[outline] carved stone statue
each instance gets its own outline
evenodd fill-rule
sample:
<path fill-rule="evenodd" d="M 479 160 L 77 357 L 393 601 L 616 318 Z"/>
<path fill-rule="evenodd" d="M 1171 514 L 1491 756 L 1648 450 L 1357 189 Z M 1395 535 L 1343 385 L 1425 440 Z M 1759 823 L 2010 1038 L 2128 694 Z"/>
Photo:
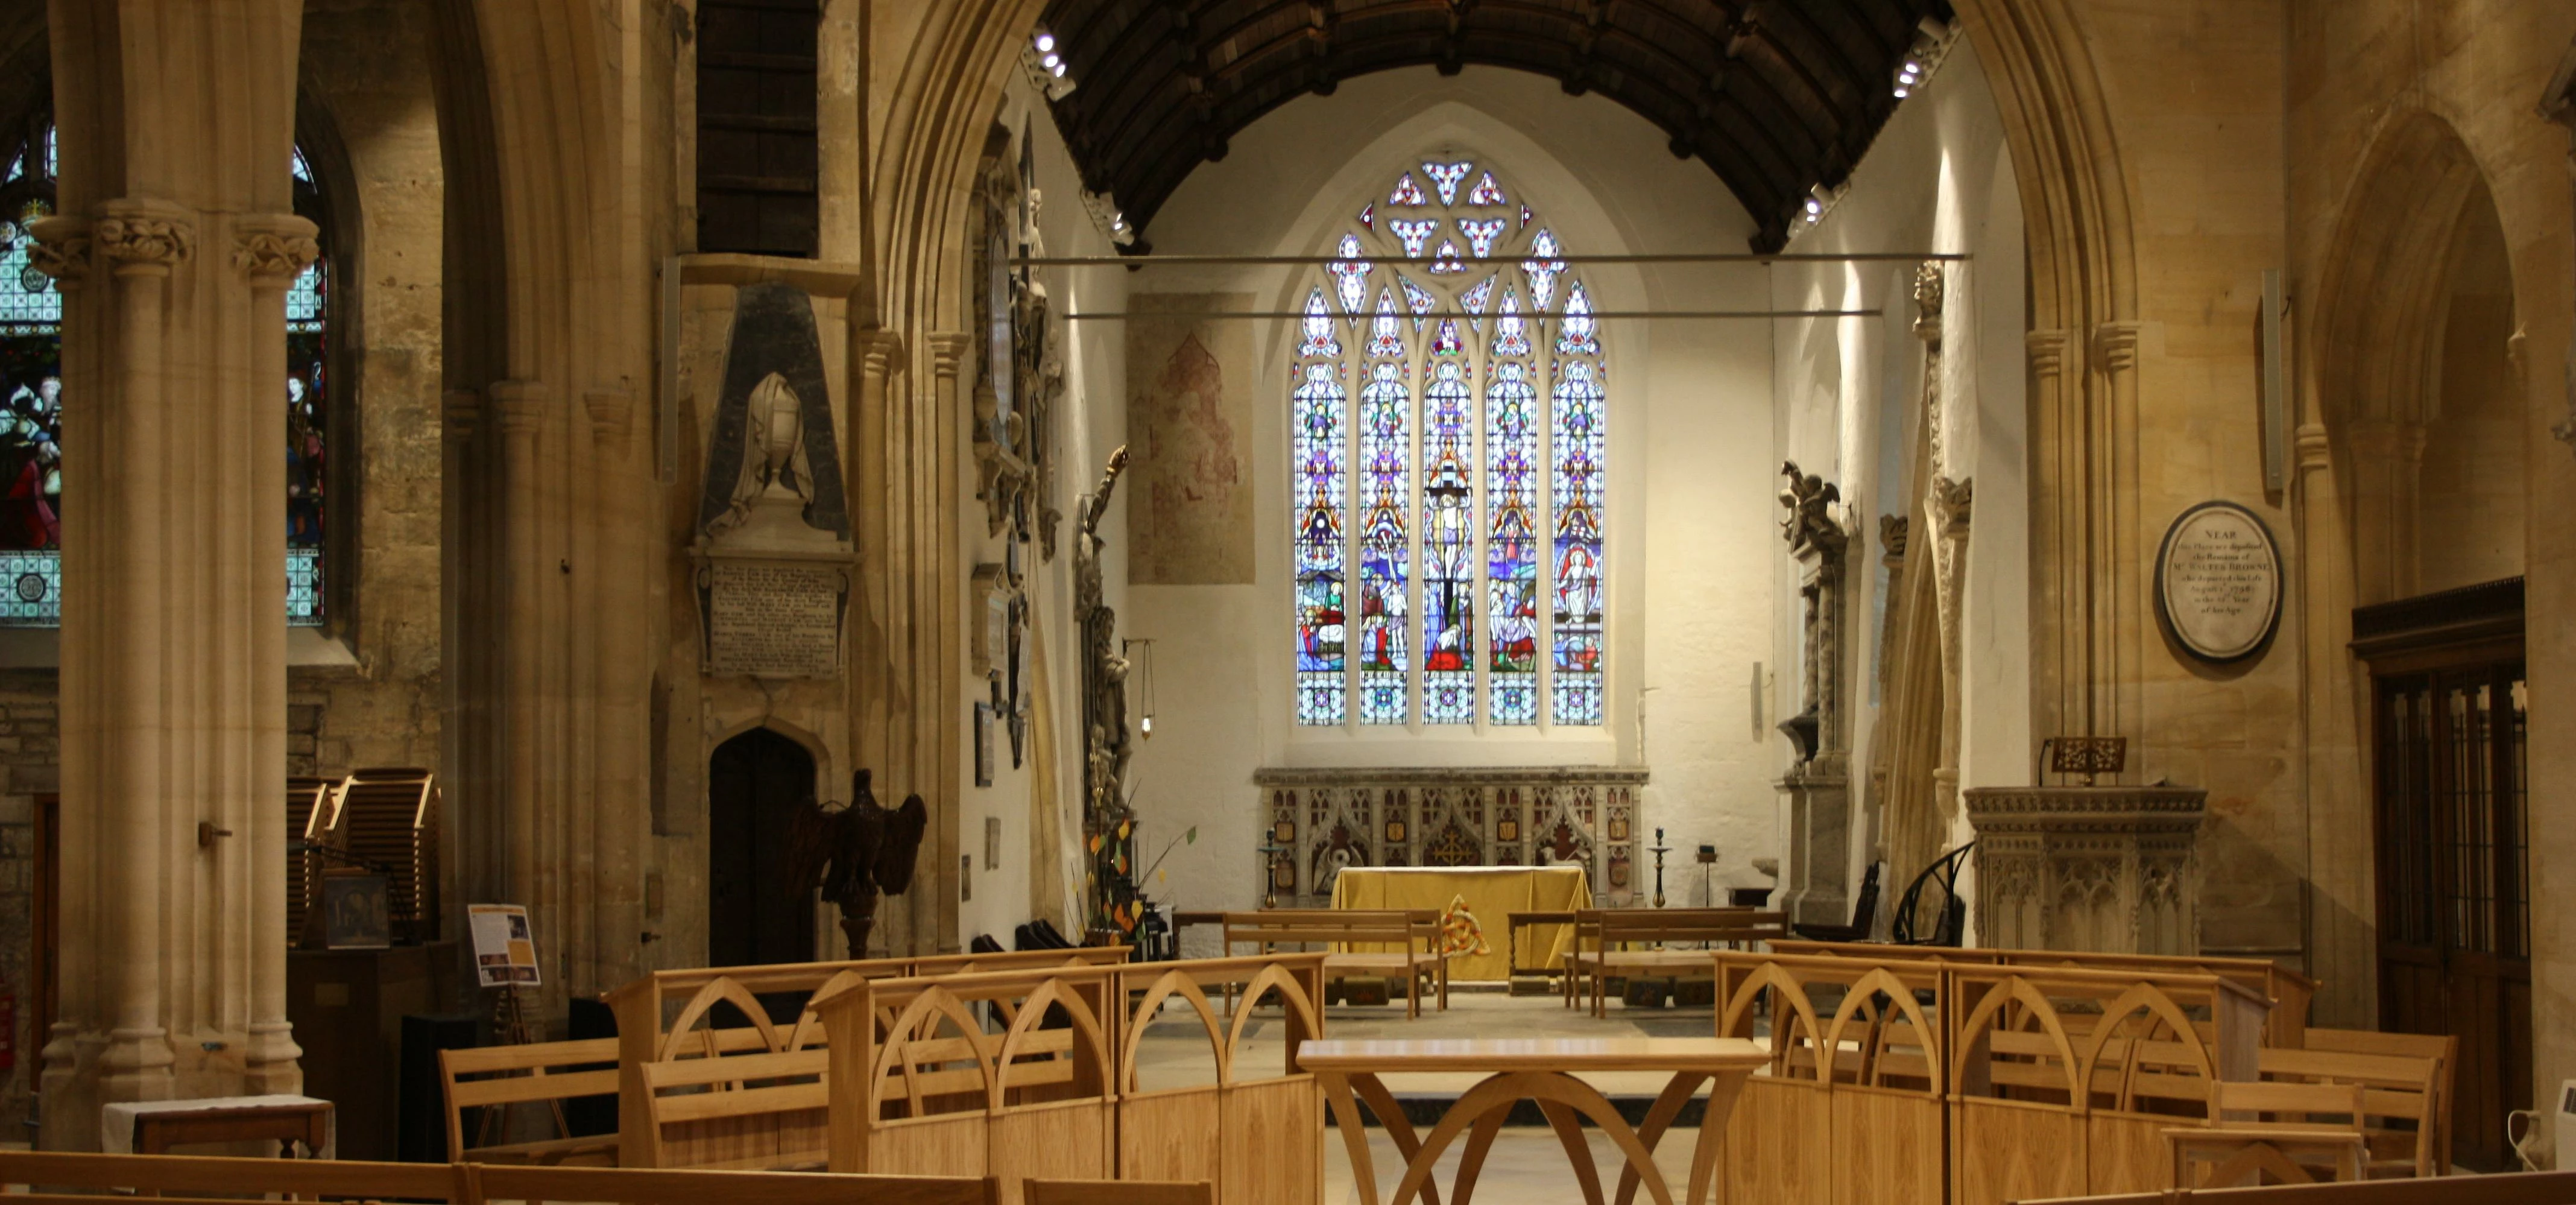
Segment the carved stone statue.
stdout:
<path fill-rule="evenodd" d="M 1811 548 L 1826 555 L 1838 557 L 1849 538 L 1831 512 L 1840 502 L 1838 487 L 1812 474 L 1803 474 L 1795 462 L 1784 462 L 1781 471 L 1787 483 L 1778 500 L 1790 512 L 1782 524 L 1785 538 L 1795 556 Z"/>
<path fill-rule="evenodd" d="M 1104 542 L 1098 529 L 1108 510 L 1117 480 L 1128 463 L 1128 450 L 1123 445 L 1112 453 L 1100 484 L 1079 506 L 1073 547 L 1077 621 L 1085 637 L 1084 719 L 1088 744 L 1086 798 L 1088 813 L 1097 820 L 1123 808 L 1123 775 L 1130 747 L 1123 684 L 1127 667 L 1115 635 L 1115 610 L 1105 605 L 1100 554 Z"/>
<path fill-rule="evenodd" d="M 791 817 L 789 861 L 782 885 L 800 899 L 820 888 L 822 899 L 838 907 L 851 959 L 864 959 L 881 894 L 901 895 L 908 889 L 927 822 L 926 806 L 918 794 L 908 796 L 901 807 L 890 811 L 877 804 L 870 790 L 871 770 L 855 771 L 851 804 L 830 812 L 808 799 Z"/>

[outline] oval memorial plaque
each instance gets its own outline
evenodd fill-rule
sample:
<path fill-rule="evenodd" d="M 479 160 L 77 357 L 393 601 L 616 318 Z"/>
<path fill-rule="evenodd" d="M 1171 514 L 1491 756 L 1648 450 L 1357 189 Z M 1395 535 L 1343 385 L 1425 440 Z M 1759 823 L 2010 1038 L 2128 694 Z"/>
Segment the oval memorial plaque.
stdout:
<path fill-rule="evenodd" d="M 2231 502 L 2211 501 L 2192 507 L 2178 516 L 2167 532 L 2155 566 L 2158 610 L 2171 636 L 2194 656 L 2212 662 L 2236 661 L 2257 651 L 2275 630 L 2281 606 L 2281 566 L 2278 550 L 2263 522 L 2247 508 Z"/>

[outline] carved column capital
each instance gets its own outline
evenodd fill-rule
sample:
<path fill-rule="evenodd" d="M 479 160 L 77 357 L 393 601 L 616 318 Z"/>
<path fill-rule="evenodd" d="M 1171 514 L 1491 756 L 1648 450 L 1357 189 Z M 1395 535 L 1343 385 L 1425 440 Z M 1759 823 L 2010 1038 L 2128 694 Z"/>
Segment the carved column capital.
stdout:
<path fill-rule="evenodd" d="M 26 227 L 35 240 L 30 249 L 30 264 L 55 281 L 58 289 L 68 292 L 85 282 L 90 263 L 92 242 L 92 223 L 86 218 L 57 215 L 35 220 Z"/>
<path fill-rule="evenodd" d="M 493 401 L 493 410 L 498 427 L 506 436 L 521 437 L 533 435 L 542 424 L 551 396 L 551 389 L 544 382 L 517 380 L 495 381 L 489 388 Z"/>
<path fill-rule="evenodd" d="M 166 275 L 175 267 L 193 260 L 197 233 L 185 210 L 164 202 L 146 199 L 124 199 L 104 204 L 91 230 L 95 248 L 116 262 L 118 275 Z"/>
<path fill-rule="evenodd" d="M 927 336 L 934 376 L 942 381 L 954 379 L 965 354 L 973 346 L 970 335 L 958 332 L 933 332 Z"/>
<path fill-rule="evenodd" d="M 451 440 L 469 439 L 483 419 L 482 395 L 474 389 L 453 389 L 445 392 L 442 398 L 442 426 L 445 437 Z"/>
<path fill-rule="evenodd" d="M 584 393 L 585 410 L 600 448 L 612 455 L 622 457 L 627 450 L 633 421 L 634 401 L 631 392 L 624 390 L 595 390 Z"/>
<path fill-rule="evenodd" d="M 2303 473 L 2325 469 L 2330 463 L 2330 445 L 2328 433 L 2322 424 L 2310 422 L 2299 425 L 2294 434 L 2294 445 L 2297 469 Z"/>
<path fill-rule="evenodd" d="M 2116 373 L 2132 369 L 2137 365 L 2138 348 L 2142 324 L 2134 321 L 2102 323 L 2095 331 L 2095 349 L 2103 364 L 2104 371 Z"/>
<path fill-rule="evenodd" d="M 904 362 L 904 341 L 899 333 L 879 329 L 859 331 L 856 336 L 861 342 L 862 372 L 868 376 L 881 381 L 898 374 Z"/>
<path fill-rule="evenodd" d="M 236 219 L 233 263 L 255 289 L 283 289 L 320 256 L 317 239 L 318 227 L 308 219 L 292 214 L 247 214 Z"/>
<path fill-rule="evenodd" d="M 2026 347 L 2031 367 L 2034 373 L 2043 378 L 2055 378 L 2063 374 L 2070 340 L 2069 332 L 2061 329 L 2031 330 L 2026 333 Z"/>

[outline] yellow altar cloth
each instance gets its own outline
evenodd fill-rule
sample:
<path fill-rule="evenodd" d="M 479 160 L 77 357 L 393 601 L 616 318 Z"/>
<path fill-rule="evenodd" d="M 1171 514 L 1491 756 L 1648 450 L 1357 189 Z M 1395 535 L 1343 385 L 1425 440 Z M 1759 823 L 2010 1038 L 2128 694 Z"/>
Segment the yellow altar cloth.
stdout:
<path fill-rule="evenodd" d="M 1504 981 L 1515 963 L 1507 914 L 1516 911 L 1574 910 L 1593 906 L 1587 871 L 1577 864 L 1540 867 L 1355 867 L 1344 869 L 1335 878 L 1330 906 L 1341 909 L 1444 909 L 1454 897 L 1463 897 L 1482 930 L 1490 953 L 1459 957 L 1449 964 L 1452 980 Z M 1526 967 L 1556 966 L 1572 944 L 1571 924 L 1525 927 L 1521 939 L 1528 947 L 1516 964 Z"/>

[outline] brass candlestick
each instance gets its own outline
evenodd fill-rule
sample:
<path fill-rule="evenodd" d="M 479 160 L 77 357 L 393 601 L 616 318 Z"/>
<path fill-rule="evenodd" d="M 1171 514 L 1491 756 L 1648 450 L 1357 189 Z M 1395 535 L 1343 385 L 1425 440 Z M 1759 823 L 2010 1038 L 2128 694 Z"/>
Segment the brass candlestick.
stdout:
<path fill-rule="evenodd" d="M 1656 831 L 1657 845 L 1650 848 L 1656 857 L 1655 872 L 1655 889 L 1653 897 L 1653 906 L 1659 909 L 1666 906 L 1666 898 L 1663 881 L 1665 856 L 1669 849 L 1664 843 L 1664 830 L 1659 827 Z"/>

